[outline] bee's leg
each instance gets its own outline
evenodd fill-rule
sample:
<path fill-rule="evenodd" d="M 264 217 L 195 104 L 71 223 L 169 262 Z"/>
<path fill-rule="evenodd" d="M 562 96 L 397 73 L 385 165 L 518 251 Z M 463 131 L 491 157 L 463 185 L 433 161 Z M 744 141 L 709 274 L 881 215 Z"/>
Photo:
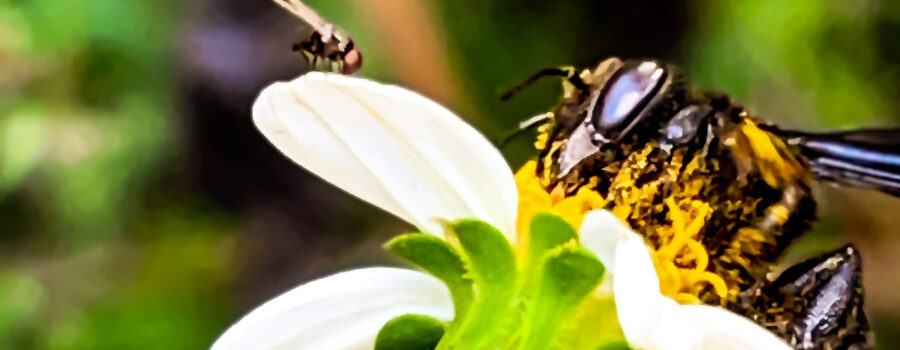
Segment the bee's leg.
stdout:
<path fill-rule="evenodd" d="M 526 78 L 525 80 L 513 87 L 503 94 L 500 99 L 504 101 L 512 97 L 519 92 L 541 78 L 551 76 L 565 77 L 571 84 L 581 91 L 589 91 L 589 87 L 580 77 L 574 67 L 564 67 L 560 68 L 556 67 L 542 69 Z"/>
<path fill-rule="evenodd" d="M 794 238 L 807 231 L 810 221 L 814 219 L 815 203 L 811 198 L 810 191 L 805 183 L 797 181 L 784 184 L 777 201 L 769 203 L 762 211 L 760 215 L 750 221 L 748 226 L 739 228 L 718 257 L 725 270 L 733 270 L 737 268 L 739 275 L 734 276 L 745 284 L 741 289 L 749 287 L 756 281 L 764 280 L 770 269 Z"/>
<path fill-rule="evenodd" d="M 523 132 L 537 127 L 553 119 L 555 114 L 552 112 L 546 112 L 548 113 L 539 114 L 519 123 L 516 129 L 505 136 L 501 139 L 495 142 L 496 147 L 501 149 L 504 148 L 507 143 Z"/>
<path fill-rule="evenodd" d="M 863 310 L 863 292 L 859 252 L 852 244 L 793 266 L 784 272 L 773 282 L 762 289 L 761 295 L 766 301 L 757 306 L 764 316 L 763 323 L 797 349 L 872 349 L 871 336 L 867 320 Z"/>
<path fill-rule="evenodd" d="M 810 196 L 810 190 L 806 185 L 798 182 L 793 182 L 786 185 L 782 191 L 781 198 L 777 203 L 765 209 L 765 214 L 760 219 L 756 225 L 757 229 L 765 233 L 770 233 L 777 230 L 781 230 L 791 217 L 791 216 L 799 207 L 801 200 Z"/>

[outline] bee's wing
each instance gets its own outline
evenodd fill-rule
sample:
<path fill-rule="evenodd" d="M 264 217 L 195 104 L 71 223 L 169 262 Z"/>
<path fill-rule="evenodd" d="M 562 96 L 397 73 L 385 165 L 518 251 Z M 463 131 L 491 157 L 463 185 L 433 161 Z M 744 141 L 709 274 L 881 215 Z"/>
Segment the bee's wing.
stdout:
<path fill-rule="evenodd" d="M 310 72 L 290 82 L 278 82 L 264 89 L 252 108 L 255 125 L 269 141 L 291 160 L 342 189 L 388 211 L 428 232 L 439 234 L 443 232 L 442 220 L 473 218 L 484 220 L 506 233 L 514 233 L 518 194 L 512 173 L 499 151 L 474 129 L 444 107 L 416 93 L 402 88 L 337 74 Z"/>
<path fill-rule="evenodd" d="M 809 161 L 813 172 L 822 179 L 852 186 L 876 189 L 900 197 L 900 129 L 867 129 L 827 133 L 811 133 L 774 129 L 773 132 L 785 138 L 789 144 L 796 146 Z"/>
<path fill-rule="evenodd" d="M 299 0 L 274 0 L 274 2 L 309 24 L 314 30 L 322 30 L 328 23 L 317 13 Z"/>

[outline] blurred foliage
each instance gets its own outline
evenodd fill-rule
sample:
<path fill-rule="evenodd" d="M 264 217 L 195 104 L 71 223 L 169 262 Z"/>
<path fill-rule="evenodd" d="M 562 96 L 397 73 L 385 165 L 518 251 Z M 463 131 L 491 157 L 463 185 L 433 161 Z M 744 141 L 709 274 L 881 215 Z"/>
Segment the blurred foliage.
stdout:
<path fill-rule="evenodd" d="M 877 31 L 886 23 L 899 20 L 885 7 L 894 6 L 891 2 L 859 1 L 823 1 L 807 0 L 784 2 L 763 0 L 746 2 L 707 2 L 706 11 L 723 15 L 704 17 L 694 30 L 686 63 L 693 79 L 708 86 L 713 86 L 747 102 L 764 115 L 777 116 L 768 118 L 805 127 L 845 128 L 882 125 L 891 120 L 900 120 L 896 100 L 900 64 L 895 57 L 887 57 L 882 49 L 897 43 L 893 37 L 897 32 Z"/>
<path fill-rule="evenodd" d="M 246 56 L 250 46 L 233 45 L 234 55 L 202 55 L 206 49 L 186 39 L 206 23 L 215 23 L 226 40 L 265 42 L 267 52 L 281 52 L 297 33 L 270 30 L 293 20 L 270 3 L 254 7 L 238 1 L 212 0 L 189 4 L 173 1 L 0 0 L 0 349 L 202 349 L 245 310 L 272 295 L 271 285 L 244 286 L 240 268 L 251 264 L 275 271 L 329 271 L 361 260 L 346 255 L 385 257 L 367 250 L 378 249 L 377 238 L 363 242 L 371 248 L 346 250 L 319 244 L 356 240 L 351 234 L 335 241 L 315 241 L 307 235 L 346 229 L 346 225 L 313 222 L 312 229 L 295 232 L 299 242 L 330 257 L 328 261 L 305 261 L 302 255 L 283 270 L 274 267 L 282 260 L 249 261 L 240 237 L 250 222 L 270 220 L 250 205 L 236 209 L 203 185 L 190 186 L 193 159 L 187 153 L 203 157 L 225 151 L 197 146 L 196 136 L 182 127 L 192 118 L 216 118 L 183 105 L 185 95 L 227 95 L 212 84 L 211 91 L 185 91 L 192 73 L 182 61 L 193 54 L 212 67 L 250 68 L 278 64 L 258 61 L 227 61 Z M 898 124 L 900 104 L 900 4 L 886 0 L 692 1 L 680 4 L 665 1 L 411 0 L 309 0 L 311 5 L 353 34 L 367 61 L 361 75 L 404 84 L 433 95 L 493 138 L 501 137 L 521 120 L 551 108 L 561 93 L 558 80 L 541 81 L 506 103 L 497 99 L 503 91 L 542 67 L 566 65 L 589 68 L 607 56 L 658 57 L 677 63 L 700 85 L 726 92 L 765 118 L 788 125 L 819 129 Z M 891 263 L 900 264 L 897 258 L 866 267 L 870 291 L 869 305 L 883 348 L 900 342 L 900 334 L 890 331 L 900 318 L 900 301 L 892 297 Z M 827 205 L 822 223 L 790 253 L 799 258 L 834 247 L 859 222 L 871 219 L 843 214 Z M 533 155 L 530 137 L 521 137 L 503 151 L 514 166 Z M 316 214 L 329 211 L 328 206 L 311 207 L 320 197 L 336 196 L 337 191 L 290 194 Z M 885 246 L 883 256 L 897 255 L 896 233 L 888 239 L 851 233 L 865 244 Z M 366 210 L 334 214 L 348 216 L 344 223 L 378 223 L 352 215 L 375 216 L 381 212 Z M 214 119 L 212 124 L 250 130 L 249 122 L 230 124 Z M 229 177 L 231 168 L 215 168 L 215 176 Z M 253 187 L 233 190 L 235 194 L 255 193 Z M 372 226 L 359 235 L 385 230 Z M 234 113 L 249 113 L 249 103 Z"/>
<path fill-rule="evenodd" d="M 230 317 L 222 292 L 228 279 L 230 220 L 200 212 L 190 205 L 146 207 L 140 201 L 154 177 L 158 176 L 178 146 L 173 125 L 174 111 L 172 45 L 176 32 L 180 2 L 62 1 L 0 1 L 0 155 L 0 316 L 0 349 L 122 349 L 149 348 L 194 349 L 205 347 Z"/>
<path fill-rule="evenodd" d="M 34 1 L 18 2 L 2 1 L 0 5 L 0 26 L 11 40 L 0 52 L 0 65 L 20 73 L 18 79 L 7 81 L 0 99 L 4 118 L 2 140 L 4 159 L 0 188 L 6 196 L 16 185 L 22 185 L 14 195 L 26 196 L 30 208 L 39 212 L 32 216 L 3 217 L 5 223 L 21 229 L 20 233 L 48 235 L 55 239 L 71 240 L 86 244 L 110 238 L 118 232 L 127 214 L 134 211 L 136 195 L 170 146 L 168 126 L 174 108 L 170 88 L 171 65 L 164 57 L 174 29 L 173 15 L 177 9 L 172 6 L 155 6 L 145 2 L 89 1 Z"/>

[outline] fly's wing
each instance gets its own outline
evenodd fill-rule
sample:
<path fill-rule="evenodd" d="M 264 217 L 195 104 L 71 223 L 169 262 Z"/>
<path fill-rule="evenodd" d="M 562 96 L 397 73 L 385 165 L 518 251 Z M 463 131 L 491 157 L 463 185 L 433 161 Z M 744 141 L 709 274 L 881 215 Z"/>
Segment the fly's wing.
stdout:
<path fill-rule="evenodd" d="M 896 196 L 900 196 L 900 129 L 867 129 L 827 133 L 810 133 L 772 128 L 771 131 L 785 138 L 789 144 L 796 146 L 804 157 L 809 159 L 811 170 L 821 179 L 851 186 L 875 189 Z"/>
<path fill-rule="evenodd" d="M 315 30 L 323 30 L 328 23 L 313 10 L 300 1 L 298 0 L 274 0 L 274 2 L 290 12 L 311 26 Z"/>
<path fill-rule="evenodd" d="M 332 73 L 310 72 L 290 82 L 278 82 L 264 89 L 253 106 L 253 120 L 259 130 L 281 152 L 296 163 L 340 188 L 365 200 L 433 234 L 443 233 L 443 220 L 475 218 L 488 222 L 506 234 L 515 232 L 515 221 L 518 203 L 518 194 L 512 173 L 501 154 L 489 141 L 447 109 L 416 93 L 403 88 Z"/>

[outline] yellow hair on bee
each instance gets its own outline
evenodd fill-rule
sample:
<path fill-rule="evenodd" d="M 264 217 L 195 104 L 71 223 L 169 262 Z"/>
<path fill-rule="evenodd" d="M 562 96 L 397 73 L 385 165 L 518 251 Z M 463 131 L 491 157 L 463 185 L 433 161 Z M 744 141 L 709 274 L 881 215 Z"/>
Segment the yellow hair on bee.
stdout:
<path fill-rule="evenodd" d="M 803 178 L 805 173 L 803 166 L 792 156 L 784 143 L 777 137 L 765 131 L 761 130 L 755 121 L 748 117 L 730 133 L 725 142 L 738 159 L 744 159 L 750 167 L 743 172 L 758 171 L 767 184 L 773 188 L 782 189 L 786 184 Z"/>

